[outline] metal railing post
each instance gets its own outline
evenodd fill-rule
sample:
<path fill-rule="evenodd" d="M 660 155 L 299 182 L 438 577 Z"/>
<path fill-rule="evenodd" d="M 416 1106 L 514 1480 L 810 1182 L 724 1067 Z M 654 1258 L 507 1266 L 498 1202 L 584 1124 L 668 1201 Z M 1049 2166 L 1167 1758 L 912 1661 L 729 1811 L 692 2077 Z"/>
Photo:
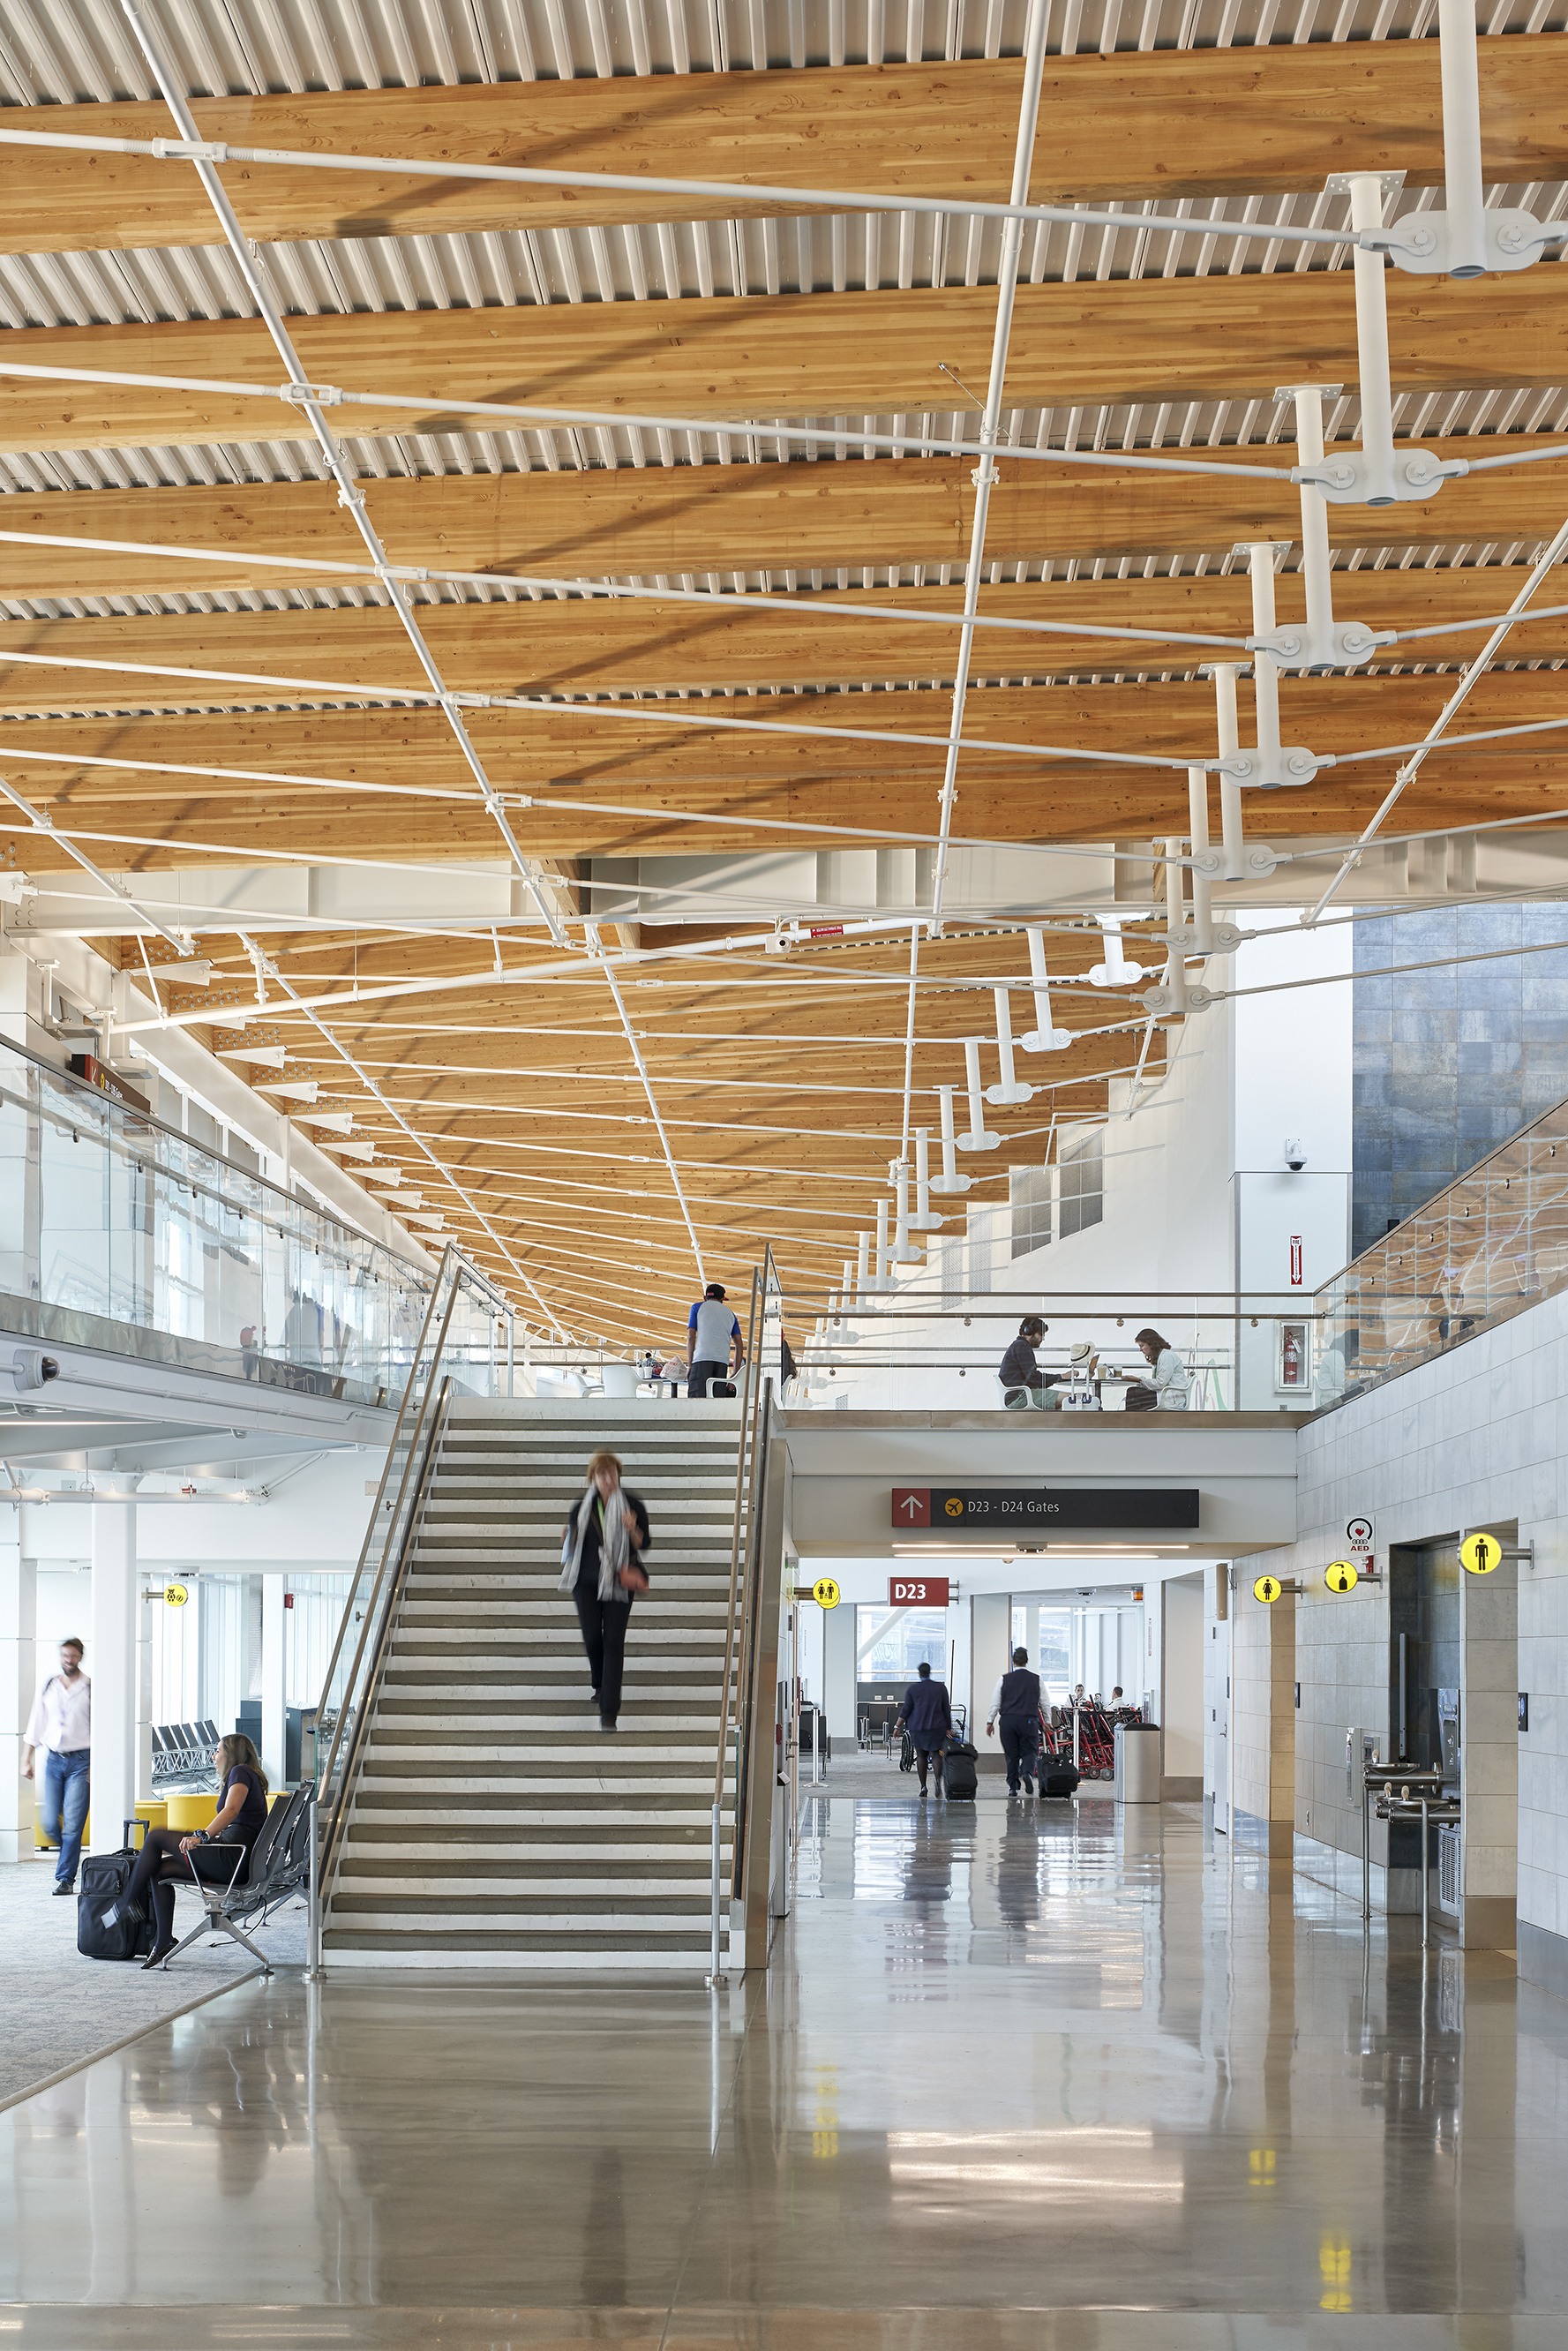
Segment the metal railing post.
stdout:
<path fill-rule="evenodd" d="M 322 1976 L 323 1924 L 319 1896 L 317 1832 L 317 1798 L 313 1793 L 309 1806 L 308 1906 L 308 1950 L 307 1980 L 319 1981 Z"/>
<path fill-rule="evenodd" d="M 731 1676 L 737 1666 L 736 1617 L 737 1586 L 739 1583 L 743 1521 L 748 1514 L 748 1459 L 754 1419 L 753 1393 L 758 1378 L 756 1343 L 760 1270 L 754 1268 L 746 1345 L 745 1376 L 742 1388 L 726 1629 L 726 1647 L 721 1691 L 713 1805 L 713 1858 L 710 1990 L 720 1985 L 721 1836 L 723 1778 L 729 1726 Z M 739 1778 L 737 1750 L 737 1824 Z"/>

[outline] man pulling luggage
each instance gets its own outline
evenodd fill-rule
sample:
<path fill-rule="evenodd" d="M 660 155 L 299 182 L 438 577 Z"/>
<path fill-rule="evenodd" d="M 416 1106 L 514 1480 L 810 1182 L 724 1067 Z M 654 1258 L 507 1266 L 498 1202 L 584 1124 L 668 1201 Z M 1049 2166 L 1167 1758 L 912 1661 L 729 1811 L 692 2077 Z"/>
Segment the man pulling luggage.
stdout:
<path fill-rule="evenodd" d="M 953 1727 L 949 1693 L 944 1682 L 933 1679 L 929 1661 L 920 1662 L 917 1679 L 906 1688 L 901 1716 L 894 1727 L 907 1729 L 919 1774 L 920 1794 L 926 1795 L 928 1767 L 934 1762 L 938 1796 L 943 1791 L 942 1750 Z"/>
<path fill-rule="evenodd" d="M 1033 1793 L 1041 1686 L 1037 1675 L 1028 1670 L 1028 1650 L 1020 1646 L 1012 1651 L 1012 1667 L 996 1684 L 988 1713 L 987 1730 L 988 1736 L 998 1723 L 1007 1763 L 1009 1793 L 1019 1793 L 1020 1779 L 1024 1792 Z"/>

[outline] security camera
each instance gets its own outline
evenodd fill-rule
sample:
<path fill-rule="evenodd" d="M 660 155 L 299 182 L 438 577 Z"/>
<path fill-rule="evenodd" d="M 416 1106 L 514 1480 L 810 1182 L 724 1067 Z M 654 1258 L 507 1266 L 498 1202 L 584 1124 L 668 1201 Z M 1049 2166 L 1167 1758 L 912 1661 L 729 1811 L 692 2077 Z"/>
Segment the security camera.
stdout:
<path fill-rule="evenodd" d="M 1306 1165 L 1306 1155 L 1300 1139 L 1288 1138 L 1284 1141 L 1283 1153 L 1286 1162 L 1291 1172 L 1301 1172 Z"/>
<path fill-rule="evenodd" d="M 60 1368 L 58 1361 L 37 1350 L 19 1348 L 15 1350 L 10 1365 L 0 1367 L 9 1370 L 18 1391 L 37 1389 L 59 1377 Z"/>

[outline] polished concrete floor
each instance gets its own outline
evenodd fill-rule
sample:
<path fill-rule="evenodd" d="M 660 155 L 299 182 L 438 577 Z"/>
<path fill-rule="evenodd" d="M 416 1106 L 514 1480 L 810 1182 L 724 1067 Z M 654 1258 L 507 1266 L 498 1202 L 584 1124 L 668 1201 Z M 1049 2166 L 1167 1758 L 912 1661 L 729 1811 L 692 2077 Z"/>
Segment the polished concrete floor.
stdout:
<path fill-rule="evenodd" d="M 798 1906 L 767 1976 L 719 1999 L 662 1980 L 544 1985 L 439 1978 L 248 1983 L 0 2116 L 0 2340 L 28 2346 L 429 2346 L 744 2345 L 760 2351 L 1548 2351 L 1568 2345 L 1568 2007 L 1517 1984 L 1507 1957 L 1419 1950 L 1399 1920 L 1392 1948 L 1334 1896 L 1207 1840 L 1197 1807 L 1124 1816 L 1103 1799 L 1047 1808 L 990 1797 L 971 1807 L 841 1798 L 807 1807 Z"/>

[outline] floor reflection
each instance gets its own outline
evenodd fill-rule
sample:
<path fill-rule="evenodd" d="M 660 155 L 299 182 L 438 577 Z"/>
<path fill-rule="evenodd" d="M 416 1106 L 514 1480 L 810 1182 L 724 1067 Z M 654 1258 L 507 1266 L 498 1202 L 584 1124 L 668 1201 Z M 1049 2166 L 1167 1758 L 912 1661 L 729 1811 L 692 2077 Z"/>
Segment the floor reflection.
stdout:
<path fill-rule="evenodd" d="M 923 2311 L 943 2323 L 921 2343 L 1186 2351 L 1180 2315 L 1224 2317 L 1228 2346 L 1276 2321 L 1347 2332 L 1376 2317 L 1393 2351 L 1479 2340 L 1448 2326 L 1509 2319 L 1486 2345 L 1560 2350 L 1568 2291 L 1560 2183 L 1568 2129 L 1568 2008 L 1517 1986 L 1508 1958 L 1419 1946 L 1403 1920 L 1366 1939 L 1351 1905 L 1207 1834 L 1198 1808 L 814 1796 L 801 1805 L 800 1896 L 767 1975 L 723 1995 L 636 1976 L 545 1985 L 449 1975 L 246 1985 L 0 2116 L 10 2197 L 0 2208 L 0 2294 L 8 2337 L 26 2345 L 264 2341 L 365 2343 L 647 2341 L 815 2342 L 802 2315 Z M 1091 2332 L 1029 2334 L 1026 2314 L 1094 2313 Z M 1026 2331 L 974 2333 L 980 2313 Z"/>

